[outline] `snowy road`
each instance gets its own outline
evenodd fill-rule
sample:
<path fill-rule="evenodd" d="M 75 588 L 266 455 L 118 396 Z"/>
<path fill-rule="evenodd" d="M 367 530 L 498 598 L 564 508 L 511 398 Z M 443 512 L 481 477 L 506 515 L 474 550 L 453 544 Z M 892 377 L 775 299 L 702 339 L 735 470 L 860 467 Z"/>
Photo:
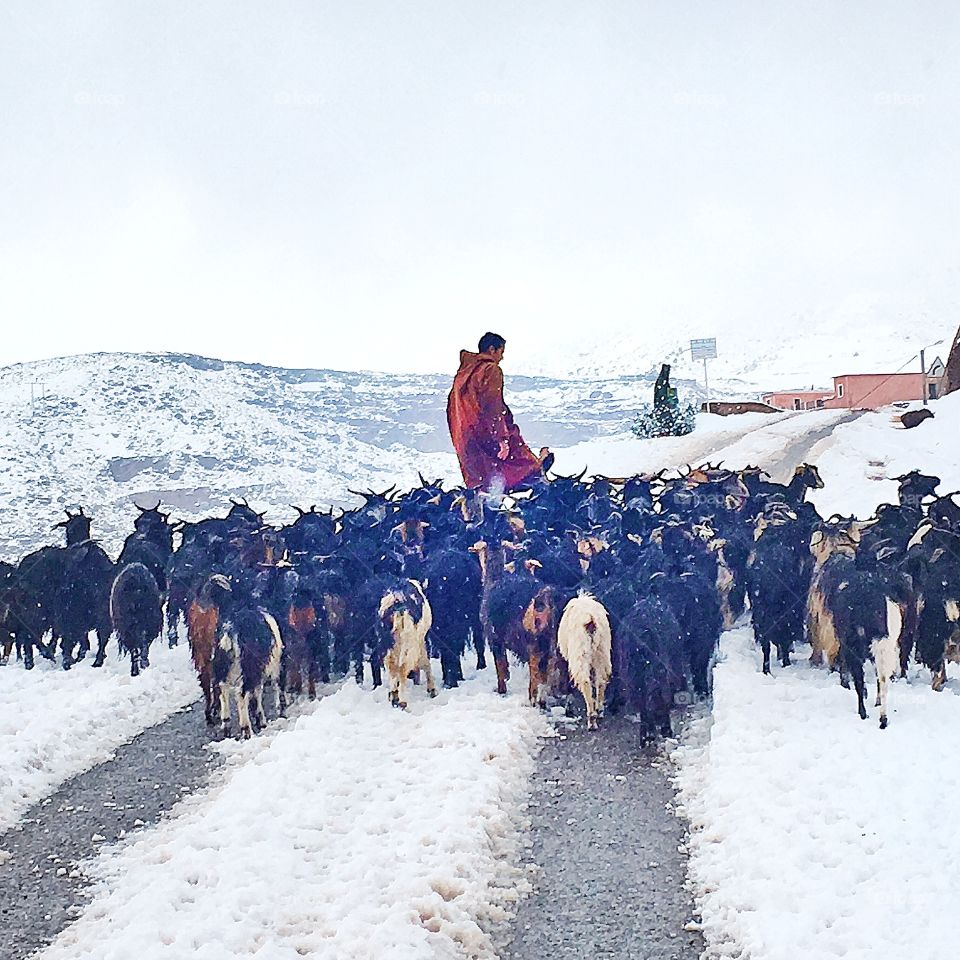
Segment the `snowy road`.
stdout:
<path fill-rule="evenodd" d="M 97 855 L 102 845 L 154 823 L 182 797 L 203 784 L 220 757 L 207 748 L 211 736 L 202 721 L 202 707 L 187 707 L 162 723 L 149 728 L 131 742 L 116 749 L 115 758 L 65 782 L 54 794 L 27 811 L 17 826 L 0 839 L 0 960 L 22 960 L 44 945 L 78 915 L 83 892 L 89 881 L 77 865 Z"/>
<path fill-rule="evenodd" d="M 579 728 L 545 747 L 539 758 L 531 804 L 532 831 L 535 841 L 532 858 L 539 865 L 534 894 L 522 903 L 508 945 L 501 955 L 506 960 L 580 960 L 587 957 L 642 958 L 646 960 L 696 960 L 704 946 L 698 933 L 685 930 L 693 915 L 693 903 L 683 884 L 687 863 L 684 844 L 685 825 L 670 811 L 675 795 L 669 779 L 669 765 L 657 748 L 642 745 L 639 726 L 621 718 L 610 718 L 595 734 Z"/>
<path fill-rule="evenodd" d="M 220 888 L 233 834 L 213 859 L 204 860 L 202 823 L 243 813 L 250 823 L 275 816 L 269 791 L 290 775 L 309 796 L 327 796 L 365 832 L 382 820 L 407 823 L 410 802 L 426 816 L 413 822 L 420 841 L 392 860 L 411 884 L 392 887 L 396 912 L 388 934 L 400 956 L 493 956 L 487 936 L 523 883 L 494 863 L 515 864 L 519 810 L 533 765 L 538 718 L 519 697 L 493 698 L 486 677 L 410 713 L 420 719 L 415 730 L 403 727 L 411 718 L 386 710 L 373 693 L 352 690 L 305 709 L 302 719 L 277 726 L 251 746 L 228 746 L 229 770 L 204 787 L 210 755 L 200 717 L 177 715 L 118 752 L 118 760 L 69 780 L 158 718 L 152 710 L 171 712 L 191 699 L 192 678 L 174 656 L 169 662 L 168 695 L 146 696 L 152 668 L 141 679 L 140 698 L 119 712 L 129 718 L 127 727 L 112 722 L 112 688 L 96 693 L 59 729 L 100 730 L 102 737 L 75 737 L 61 758 L 54 715 L 33 729 L 34 744 L 11 737 L 9 758 L 19 756 L 19 808 L 0 811 L 13 818 L 65 780 L 61 789 L 22 832 L 0 836 L 0 918 L 6 959 L 23 956 L 58 932 L 80 910 L 68 910 L 89 876 L 100 880 L 80 921 L 60 935 L 49 957 L 104 956 L 131 947 L 142 916 L 154 910 L 136 900 L 134 887 L 149 889 L 158 903 L 200 863 L 200 875 Z M 535 811 L 533 838 L 546 860 L 536 903 L 545 904 L 577 871 L 578 826 L 627 801 L 613 768 L 629 770 L 636 809 L 628 816 L 645 822 L 653 806 L 671 796 L 662 768 L 640 760 L 627 732 L 590 760 L 588 742 L 556 745 L 534 780 L 543 790 L 551 762 L 573 781 L 610 786 L 583 798 L 577 813 Z M 709 459 L 790 469 L 848 416 L 842 413 L 811 416 L 758 417 L 745 427 L 714 422 L 703 435 L 667 442 L 601 441 L 581 446 L 591 472 L 617 474 Z M 682 928 L 689 916 L 676 840 L 683 828 L 673 823 L 674 830 L 639 826 L 616 851 L 628 876 L 656 842 L 667 846 L 645 862 L 671 865 L 670 873 L 646 867 L 663 899 L 653 901 L 660 923 L 633 903 L 623 907 L 594 884 L 596 911 L 631 912 L 632 928 L 694 950 Z M 236 935 L 234 955 L 267 942 L 318 956 L 369 957 L 368 907 L 343 903 L 313 921 L 318 929 L 349 931 L 342 936 L 272 927 L 266 911 Z M 319 841 L 316 832 L 302 843 L 295 839 L 300 825 L 291 820 L 274 839 L 281 858 L 309 874 L 350 872 L 337 858 L 345 840 Z M 159 942 L 176 947 L 164 957 L 191 953 L 174 925 L 157 916 L 152 928 Z M 336 771 L 311 736 L 356 759 L 348 770 Z M 186 758 L 195 778 L 160 772 L 159 761 Z M 77 670 L 73 676 L 126 687 L 126 678 Z M 524 958 L 537 942 L 519 928 L 513 955 Z M 159 825 L 140 830 L 182 795 L 189 798 Z M 270 897 L 287 897 L 281 876 L 268 873 Z M 433 776 L 439 769 L 457 771 L 465 786 L 452 791 L 449 778 Z M 450 863 L 456 877 L 475 877 L 468 890 L 443 878 Z M 93 835 L 112 841 L 123 829 L 132 837 L 114 851 Z M 187 858 L 166 868 L 166 852 L 180 847 Z M 377 831 L 382 846 L 368 852 L 376 860 L 395 833 Z M 629 936 L 612 956 L 635 956 Z M 14 686 L 23 674 L 14 667 L 1 679 Z M 243 900 L 249 892 L 231 876 L 235 896 Z M 449 751 L 449 733 L 460 730 L 458 750 Z M 70 877 L 78 862 L 96 853 L 78 876 Z M 41 693 L 22 690 L 24 709 Z M 510 764 L 490 763 L 506 748 Z M 265 765 L 274 775 L 267 782 L 255 771 Z M 311 757 L 315 772 L 300 770 L 304 757 Z M 96 796 L 118 806 L 93 808 Z M 650 897 L 637 886 L 634 899 L 646 902 Z M 325 900 L 330 891 L 318 888 L 311 895 Z M 190 911 L 190 893 L 176 907 Z M 63 709 L 73 701 L 65 695 L 55 702 Z M 72 683 L 58 673 L 51 683 Z M 563 937 L 562 923 L 549 928 Z M 454 839 L 474 837 L 466 847 Z M 400 780 L 383 779 L 393 769 Z M 254 799 L 266 797 L 258 813 Z"/>

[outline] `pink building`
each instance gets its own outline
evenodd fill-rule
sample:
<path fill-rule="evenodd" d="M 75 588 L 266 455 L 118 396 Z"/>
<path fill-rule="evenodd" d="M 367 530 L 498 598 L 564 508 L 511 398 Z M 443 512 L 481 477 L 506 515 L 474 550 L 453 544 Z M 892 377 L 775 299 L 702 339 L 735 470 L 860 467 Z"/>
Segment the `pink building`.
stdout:
<path fill-rule="evenodd" d="M 852 409 L 875 409 L 896 402 L 921 400 L 924 394 L 926 377 L 922 372 L 915 373 L 869 374 L 845 375 L 834 377 L 834 394 L 823 402 L 823 407 L 829 409 L 847 408 Z"/>
<path fill-rule="evenodd" d="M 762 399 L 764 403 L 782 410 L 809 410 L 822 408 L 826 401 L 834 397 L 834 391 L 822 390 L 799 390 L 764 394 Z"/>

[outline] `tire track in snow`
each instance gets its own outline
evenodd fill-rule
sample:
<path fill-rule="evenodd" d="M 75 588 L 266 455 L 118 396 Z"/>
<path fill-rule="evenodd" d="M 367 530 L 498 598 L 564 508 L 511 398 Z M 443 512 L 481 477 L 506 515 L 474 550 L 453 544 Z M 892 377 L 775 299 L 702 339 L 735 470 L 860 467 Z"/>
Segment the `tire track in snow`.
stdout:
<path fill-rule="evenodd" d="M 63 784 L 55 793 L 30 809 L 22 820 L 0 839 L 0 960 L 22 960 L 47 944 L 80 913 L 83 891 L 88 882 L 75 865 L 97 854 L 100 845 L 155 822 L 181 798 L 203 784 L 222 757 L 207 748 L 213 737 L 203 720 L 202 704 L 199 700 L 117 748 L 114 759 L 100 764 Z"/>
<path fill-rule="evenodd" d="M 685 825 L 670 812 L 675 795 L 667 773 L 668 763 L 656 748 L 642 745 L 639 725 L 622 718 L 602 721 L 600 731 L 588 733 L 581 728 L 546 746 L 540 755 L 530 807 L 534 839 L 533 858 L 541 867 L 535 893 L 521 904 L 503 960 L 577 960 L 592 957 L 696 960 L 703 947 L 700 934 L 683 930 L 693 915 L 692 899 L 684 887 L 687 865 L 684 843 Z"/>

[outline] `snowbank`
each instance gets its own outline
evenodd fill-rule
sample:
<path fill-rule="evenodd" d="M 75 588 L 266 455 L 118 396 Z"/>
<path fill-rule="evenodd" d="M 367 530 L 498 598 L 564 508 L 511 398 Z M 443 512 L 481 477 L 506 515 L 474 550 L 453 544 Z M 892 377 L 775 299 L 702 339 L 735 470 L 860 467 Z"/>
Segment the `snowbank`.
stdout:
<path fill-rule="evenodd" d="M 866 722 L 857 718 L 855 694 L 841 688 L 836 676 L 800 663 L 764 678 L 750 627 L 725 634 L 715 675 L 713 720 L 698 721 L 701 730 L 675 751 L 682 811 L 691 821 L 690 874 L 708 945 L 706 956 L 782 960 L 842 957 L 846 960 L 952 960 L 957 954 L 955 939 L 941 921 L 953 915 L 960 878 L 960 836 L 949 827 L 960 784 L 960 758 L 949 735 L 960 723 L 960 685 L 954 679 L 943 694 L 932 693 L 926 673 L 893 684 L 889 729 L 879 731 L 875 708 Z"/>
<path fill-rule="evenodd" d="M 109 758 L 115 748 L 197 698 L 200 690 L 185 643 L 171 650 L 158 642 L 151 650 L 151 666 L 137 678 L 129 677 L 129 661 L 115 657 L 115 641 L 111 641 L 106 664 L 99 670 L 90 668 L 90 656 L 68 672 L 38 657 L 36 669 L 29 672 L 13 660 L 0 670 L 0 766 L 0 834 L 15 824 L 26 809 L 56 789 L 64 781 Z"/>
<path fill-rule="evenodd" d="M 752 413 L 723 417 L 711 414 L 698 414 L 696 431 L 686 436 L 640 440 L 630 434 L 588 441 L 556 452 L 556 471 L 562 474 L 577 473 L 586 466 L 589 474 L 620 476 L 655 472 L 665 467 L 677 468 L 688 464 L 697 465 L 708 460 L 736 468 L 749 465 L 776 466 L 788 448 L 808 436 L 830 428 L 847 415 L 849 411 L 819 411 L 806 413 L 761 414 Z"/>
<path fill-rule="evenodd" d="M 942 477 L 941 492 L 946 493 L 960 489 L 960 445 L 957 440 L 960 429 L 960 393 L 955 393 L 931 404 L 935 417 L 910 430 L 905 430 L 892 423 L 892 416 L 904 411 L 893 408 L 886 408 L 839 427 L 833 435 L 814 448 L 811 454 L 825 483 L 824 489 L 815 492 L 811 498 L 825 517 L 835 512 L 864 518 L 870 517 L 879 503 L 896 502 L 897 483 L 890 479 L 916 469 Z"/>
<path fill-rule="evenodd" d="M 101 880 L 83 916 L 40 955 L 48 960 L 137 956 L 138 960 L 194 956 L 215 960 L 255 954 L 272 958 L 445 958 L 494 956 L 484 926 L 502 918 L 524 884 L 513 865 L 519 861 L 517 825 L 539 738 L 550 729 L 519 693 L 502 699 L 491 692 L 491 677 L 482 675 L 432 701 L 415 688 L 409 713 L 389 708 L 383 694 L 360 690 L 352 683 L 249 742 L 226 744 L 231 762 L 206 791 L 182 802 L 170 818 L 134 842 L 119 846 L 84 869 Z"/>

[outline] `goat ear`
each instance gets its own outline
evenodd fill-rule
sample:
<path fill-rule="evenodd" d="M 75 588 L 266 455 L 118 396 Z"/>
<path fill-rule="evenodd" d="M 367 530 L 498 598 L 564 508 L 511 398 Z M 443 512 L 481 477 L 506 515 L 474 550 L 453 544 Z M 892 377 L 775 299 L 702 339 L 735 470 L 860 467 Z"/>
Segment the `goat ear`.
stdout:
<path fill-rule="evenodd" d="M 811 546 L 816 546 L 824 540 L 824 535 L 823 531 L 818 530 L 813 532 L 810 542 Z"/>

